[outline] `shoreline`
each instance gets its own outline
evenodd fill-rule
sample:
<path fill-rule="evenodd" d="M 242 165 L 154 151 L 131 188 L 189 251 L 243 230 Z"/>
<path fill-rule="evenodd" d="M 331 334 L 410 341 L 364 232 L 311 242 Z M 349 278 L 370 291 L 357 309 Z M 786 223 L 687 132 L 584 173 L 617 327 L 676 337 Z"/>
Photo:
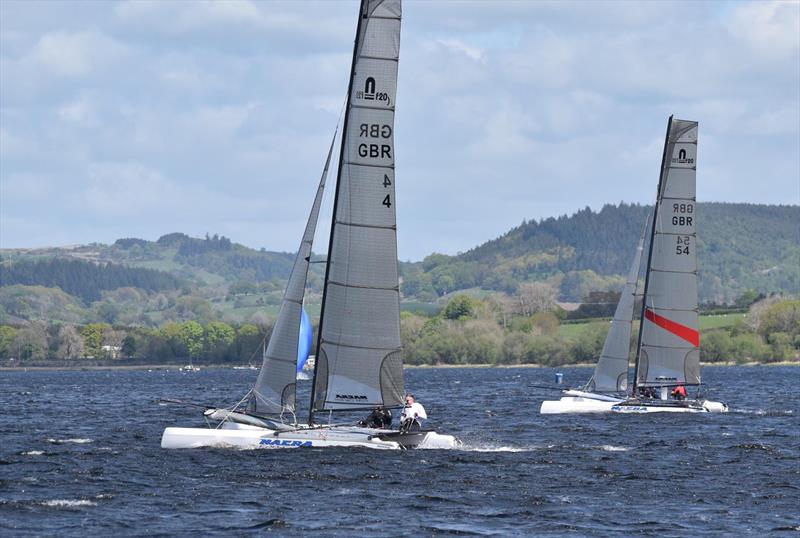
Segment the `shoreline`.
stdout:
<path fill-rule="evenodd" d="M 116 371 L 177 370 L 186 365 L 176 364 L 160 364 L 144 365 L 114 365 L 38 366 L 0 366 L 0 372 L 53 371 Z M 454 369 L 461 368 L 465 369 L 484 368 L 509 369 L 520 368 L 589 368 L 594 367 L 595 363 L 578 363 L 558 366 L 550 366 L 535 364 L 504 364 L 500 365 L 486 364 L 466 364 L 410 365 L 404 365 L 404 369 Z M 754 367 L 767 366 L 800 366 L 800 361 L 782 361 L 766 363 L 752 362 L 739 364 L 734 361 L 728 361 L 708 363 L 701 363 L 702 367 L 713 366 L 721 366 L 725 367 L 736 366 Z M 245 365 L 217 364 L 201 365 L 201 369 L 231 369 Z"/>

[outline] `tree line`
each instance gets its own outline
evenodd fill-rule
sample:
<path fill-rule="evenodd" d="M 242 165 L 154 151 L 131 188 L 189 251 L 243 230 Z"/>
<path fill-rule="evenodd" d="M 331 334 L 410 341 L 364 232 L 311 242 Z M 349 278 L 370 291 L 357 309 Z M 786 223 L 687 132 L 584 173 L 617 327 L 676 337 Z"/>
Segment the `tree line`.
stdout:
<path fill-rule="evenodd" d="M 158 328 L 114 326 L 106 323 L 90 323 L 86 325 L 29 323 L 21 327 L 0 325 L 0 359 L 13 359 L 24 362 L 29 361 L 61 359 L 142 359 L 151 360 L 155 363 L 181 361 L 196 359 L 225 363 L 260 362 L 262 343 L 268 338 L 271 327 L 247 323 L 236 326 L 217 321 L 201 324 L 193 320 L 181 323 L 169 322 Z"/>
<path fill-rule="evenodd" d="M 0 263 L 0 286 L 23 285 L 38 285 L 48 287 L 57 287 L 69 294 L 80 298 L 87 303 L 100 300 L 102 291 L 126 287 L 137 288 L 149 291 L 159 291 L 177 289 L 180 285 L 179 279 L 165 272 L 146 268 L 136 268 L 110 263 L 95 263 L 83 260 L 56 258 L 37 260 L 28 260 Z"/>
<path fill-rule="evenodd" d="M 472 364 L 477 363 L 502 365 L 533 364 L 551 366 L 596 362 L 601 353 L 609 327 L 609 321 L 588 322 L 575 325 L 562 325 L 565 314 L 553 308 L 534 309 L 531 313 L 524 313 L 520 305 L 505 305 L 495 297 L 480 299 L 466 295 L 456 295 L 439 315 L 428 318 L 406 312 L 402 314 L 401 326 L 406 362 L 412 364 Z M 728 327 L 701 332 L 701 360 L 705 362 L 771 362 L 800 359 L 800 300 L 774 296 L 753 303 L 742 320 Z M 631 349 L 635 349 L 637 327 L 632 336 Z"/>
<path fill-rule="evenodd" d="M 427 365 L 448 364 L 543 365 L 552 366 L 595 362 L 600 355 L 609 326 L 608 320 L 566 325 L 566 313 L 555 304 L 553 289 L 534 286 L 518 296 L 495 294 L 480 298 L 464 294 L 455 295 L 439 313 L 429 316 L 406 312 L 401 313 L 401 329 L 405 360 L 408 364 Z M 70 324 L 48 324 L 33 322 L 17 327 L 0 325 L 0 359 L 12 358 L 23 361 L 52 359 L 100 358 L 104 359 L 127 358 L 167 362 L 195 359 L 218 363 L 260 362 L 260 351 L 271 331 L 268 324 L 247 323 L 234 325 L 218 321 L 203 323 L 192 320 L 179 323 L 170 321 L 157 328 L 120 326 L 106 323 Z M 767 362 L 800 359 L 800 299 L 771 295 L 748 306 L 746 315 L 732 326 L 701 331 L 701 361 Z"/>

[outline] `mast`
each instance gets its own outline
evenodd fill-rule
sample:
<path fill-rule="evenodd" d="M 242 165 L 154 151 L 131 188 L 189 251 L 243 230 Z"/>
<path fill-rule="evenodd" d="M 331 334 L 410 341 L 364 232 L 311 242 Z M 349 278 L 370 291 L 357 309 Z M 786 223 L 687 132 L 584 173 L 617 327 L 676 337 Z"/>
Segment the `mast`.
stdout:
<path fill-rule="evenodd" d="M 334 243 L 334 234 L 338 207 L 342 172 L 345 159 L 345 150 L 348 137 L 348 123 L 357 58 L 361 33 L 362 22 L 368 15 L 367 10 L 368 0 L 360 0 L 359 14 L 353 50 L 345 111 L 342 134 L 340 145 L 340 151 L 329 238 L 328 253 L 326 257 L 326 265 L 317 341 L 314 371 L 311 387 L 308 424 L 312 426 L 314 419 L 314 404 L 317 379 L 320 362 L 320 352 L 322 344 L 322 331 L 331 264 L 331 254 Z"/>
<path fill-rule="evenodd" d="M 656 202 L 654 207 L 647 261 L 645 272 L 645 283 L 642 298 L 642 304 L 635 360 L 633 384 L 631 396 L 635 397 L 637 393 L 638 377 L 645 314 L 650 276 L 650 270 L 654 245 L 654 239 L 663 184 L 666 168 L 666 161 L 668 149 L 669 137 L 673 119 L 673 115 L 670 115 L 666 132 L 659 179 Z"/>

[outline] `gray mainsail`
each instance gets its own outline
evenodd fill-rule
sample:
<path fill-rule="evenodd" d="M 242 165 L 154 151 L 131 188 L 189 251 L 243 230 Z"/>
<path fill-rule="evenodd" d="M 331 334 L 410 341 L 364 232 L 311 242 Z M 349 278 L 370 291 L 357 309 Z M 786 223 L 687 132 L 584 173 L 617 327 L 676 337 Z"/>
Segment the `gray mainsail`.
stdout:
<path fill-rule="evenodd" d="M 700 383 L 696 242 L 696 167 L 698 132 L 698 122 L 679 120 L 670 118 L 665 144 L 657 201 L 654 213 L 642 311 L 642 319 L 637 354 L 635 386 L 664 386 Z"/>
<path fill-rule="evenodd" d="M 311 251 L 336 135 L 336 131 L 332 140 L 313 204 L 285 291 L 273 331 L 263 356 L 262 366 L 248 401 L 247 411 L 256 414 L 279 414 L 285 412 L 294 412 L 296 395 L 296 369 L 301 318 Z"/>
<path fill-rule="evenodd" d="M 633 313 L 646 229 L 646 225 L 638 244 L 637 249 L 611 323 L 610 329 L 605 341 L 602 353 L 595 368 L 594 374 L 587 386 L 587 390 L 595 392 L 625 392 L 627 388 L 629 357 L 630 353 Z"/>
<path fill-rule="evenodd" d="M 400 38 L 401 0 L 362 0 L 355 44 L 344 126 L 328 258 L 311 404 L 312 420 L 314 411 L 356 409 L 381 404 L 390 406 L 401 405 L 403 390 L 402 359 L 399 319 L 399 294 L 396 237 L 394 150 L 394 120 Z"/>

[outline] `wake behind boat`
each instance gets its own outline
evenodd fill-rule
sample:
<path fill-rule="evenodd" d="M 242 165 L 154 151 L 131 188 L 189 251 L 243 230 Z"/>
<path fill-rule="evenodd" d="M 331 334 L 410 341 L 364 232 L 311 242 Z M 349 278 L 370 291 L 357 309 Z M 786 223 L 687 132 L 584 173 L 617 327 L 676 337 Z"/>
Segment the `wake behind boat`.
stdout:
<path fill-rule="evenodd" d="M 451 448 L 458 445 L 456 438 L 428 430 L 402 431 L 366 427 L 333 421 L 334 413 L 363 413 L 379 408 L 397 409 L 403 407 L 404 383 L 399 317 L 399 287 L 396 241 L 394 145 L 393 134 L 401 16 L 401 0 L 362 0 L 360 9 L 345 113 L 329 244 L 308 422 L 298 423 L 295 412 L 298 343 L 304 295 L 312 244 L 333 147 L 332 141 L 312 209 L 255 386 L 238 404 L 229 409 L 207 408 L 204 414 L 209 428 L 166 428 L 162 437 L 163 448 L 193 448 L 211 446 L 285 448 L 310 447 L 357 447 L 381 449 L 429 448 Z M 325 412 L 328 424 L 318 424 L 314 416 Z"/>
<path fill-rule="evenodd" d="M 675 120 L 669 117 L 656 202 L 650 226 L 650 244 L 646 267 L 641 319 L 636 352 L 632 390 L 628 393 L 628 362 L 634 305 L 644 239 L 643 233 L 599 360 L 593 376 L 582 390 L 565 390 L 559 400 L 544 401 L 539 411 L 543 414 L 581 413 L 727 412 L 727 404 L 706 400 L 701 394 L 697 286 L 695 189 L 698 123 L 693 121 Z M 687 387 L 696 389 L 693 398 L 688 398 Z"/>

